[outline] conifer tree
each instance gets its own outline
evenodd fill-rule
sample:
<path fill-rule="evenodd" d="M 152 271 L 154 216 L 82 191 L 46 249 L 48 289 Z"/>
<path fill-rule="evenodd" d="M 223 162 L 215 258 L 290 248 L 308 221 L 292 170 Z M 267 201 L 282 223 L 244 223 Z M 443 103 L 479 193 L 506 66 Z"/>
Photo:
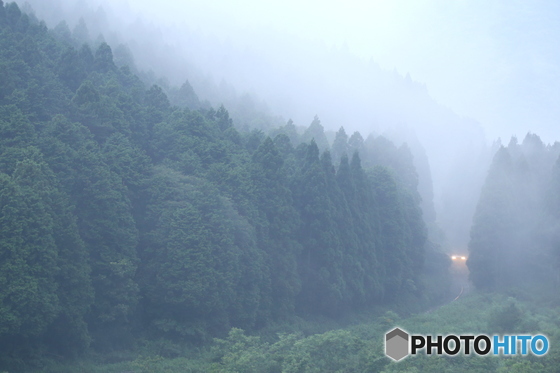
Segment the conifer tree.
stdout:
<path fill-rule="evenodd" d="M 506 283 L 505 258 L 512 243 L 508 238 L 512 237 L 510 233 L 515 225 L 514 221 L 512 180 L 513 166 L 511 157 L 507 149 L 503 147 L 497 151 L 493 161 L 474 216 L 471 231 L 471 240 L 469 244 L 469 258 L 467 263 L 470 273 L 470 278 L 475 286 L 482 288 L 496 288 Z"/>
<path fill-rule="evenodd" d="M 348 158 L 348 137 L 343 127 L 341 127 L 337 132 L 331 149 L 332 151 L 333 162 L 337 165 L 340 161 L 342 157 L 346 155 Z"/>
<path fill-rule="evenodd" d="M 299 217 L 293 206 L 292 194 L 288 186 L 288 181 L 283 168 L 283 159 L 269 136 L 259 147 L 252 157 L 254 166 L 252 174 L 259 211 L 261 215 L 261 222 L 256 226 L 258 244 L 262 251 L 267 254 L 267 264 L 270 272 L 271 290 L 271 301 L 270 308 L 274 318 L 287 317 L 293 313 L 295 305 L 295 297 L 300 291 L 300 283 L 297 271 L 297 256 L 301 249 L 296 240 L 295 234 L 299 223 Z"/>
<path fill-rule="evenodd" d="M 329 147 L 328 141 L 326 137 L 324 132 L 324 128 L 321 123 L 317 115 L 316 115 L 313 120 L 309 126 L 305 131 L 302 136 L 302 142 L 308 143 L 313 139 L 320 152 L 326 151 Z"/>

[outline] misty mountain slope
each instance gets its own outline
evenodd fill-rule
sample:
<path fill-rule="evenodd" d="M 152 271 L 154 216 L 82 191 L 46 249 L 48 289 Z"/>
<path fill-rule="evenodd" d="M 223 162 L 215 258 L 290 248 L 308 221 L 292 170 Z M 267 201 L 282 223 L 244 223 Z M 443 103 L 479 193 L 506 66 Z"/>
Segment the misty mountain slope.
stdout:
<path fill-rule="evenodd" d="M 426 255 L 449 263 L 426 242 L 426 230 L 419 204 L 415 170 L 409 150 L 384 140 L 386 150 L 379 149 L 375 166 L 363 166 L 359 151 L 361 135 L 355 133 L 348 139 L 346 152 L 320 151 L 316 141 L 292 143 L 289 136 L 279 133 L 273 139 L 258 131 L 238 131 L 224 106 L 195 109 L 173 106 L 161 86 L 147 86 L 128 66 L 117 67 L 111 46 L 103 42 L 95 49 L 48 29 L 45 24 L 22 12 L 15 3 L 0 4 L 0 90 L 0 259 L 0 369 L 23 371 L 46 355 L 69 357 L 93 350 L 106 353 L 155 340 L 201 345 L 237 326 L 254 331 L 271 324 L 316 317 L 343 318 L 355 312 L 398 302 L 411 306 L 442 295 L 426 286 L 428 275 L 422 269 Z M 194 91 L 187 87 L 177 92 L 184 101 L 193 100 Z M 444 282 L 445 270 L 431 277 L 431 282 Z M 321 130 L 320 122 L 311 128 Z"/>
<path fill-rule="evenodd" d="M 394 142 L 419 142 L 418 146 L 411 146 L 416 168 L 420 170 L 419 181 L 426 216 L 433 216 L 431 202 L 433 198 L 439 226 L 450 232 L 450 245 L 466 247 L 468 237 L 468 227 L 484 175 L 476 172 L 467 177 L 459 171 L 465 167 L 474 169 L 481 158 L 483 169 L 490 161 L 483 131 L 477 122 L 457 115 L 431 98 L 424 85 L 413 81 L 410 76 L 384 70 L 373 61 L 366 62 L 354 56 L 345 48 L 328 48 L 320 43 L 285 35 L 269 30 L 244 29 L 228 38 L 221 38 L 211 29 L 194 29 L 184 24 L 164 25 L 119 3 L 56 1 L 46 6 L 44 2 L 30 1 L 33 9 L 53 27 L 64 19 L 71 29 L 79 26 L 83 18 L 93 41 L 101 34 L 116 52 L 117 46 L 124 45 L 134 58 L 139 71 L 154 71 L 143 75 L 145 82 L 161 84 L 173 100 L 172 90 L 188 80 L 202 102 L 207 101 L 216 107 L 224 103 L 239 128 L 257 128 L 269 130 L 286 122 L 277 116 L 292 119 L 297 127 L 306 127 L 317 114 L 327 131 L 337 131 L 342 125 L 350 134 L 357 130 L 366 136 L 373 132 L 385 134 Z M 455 204 L 455 200 L 470 201 L 467 206 Z M 460 197 L 449 199 L 459 189 Z"/>
<path fill-rule="evenodd" d="M 507 147 L 501 147 L 495 155 L 484 185 L 473 222 L 469 246 L 470 254 L 468 261 L 471 279 L 478 288 L 499 290 L 516 289 L 531 291 L 538 287 L 540 292 L 555 291 L 558 283 L 558 246 L 560 242 L 558 235 L 558 178 L 560 147 L 558 142 L 546 146 L 536 134 L 528 134 L 520 145 L 513 137 Z"/>
<path fill-rule="evenodd" d="M 67 34 L 66 38 L 73 39 L 74 46 L 78 47 L 85 42 L 95 49 L 101 42 L 106 42 L 113 47 L 117 66 L 127 65 L 148 84 L 158 84 L 164 88 L 173 102 L 179 104 L 182 100 L 176 101 L 177 88 L 181 87 L 186 82 L 194 88 L 201 101 L 194 106 L 201 105 L 205 107 L 226 105 L 240 126 L 245 127 L 266 129 L 282 124 L 280 118 L 271 114 L 266 104 L 256 97 L 253 92 L 249 93 L 244 90 L 240 93 L 220 75 L 213 74 L 205 68 L 205 64 L 196 64 L 196 56 L 200 55 L 201 48 L 224 48 L 222 44 L 211 38 L 207 40 L 195 32 L 191 35 L 182 36 L 177 40 L 170 39 L 158 26 L 138 15 L 134 15 L 130 10 L 118 3 L 101 4 L 97 7 L 84 1 L 55 1 L 48 3 L 33 0 L 20 3 L 23 9 L 45 20 L 55 34 Z M 189 42 L 189 51 L 186 56 L 182 49 L 176 44 L 179 40 Z"/>

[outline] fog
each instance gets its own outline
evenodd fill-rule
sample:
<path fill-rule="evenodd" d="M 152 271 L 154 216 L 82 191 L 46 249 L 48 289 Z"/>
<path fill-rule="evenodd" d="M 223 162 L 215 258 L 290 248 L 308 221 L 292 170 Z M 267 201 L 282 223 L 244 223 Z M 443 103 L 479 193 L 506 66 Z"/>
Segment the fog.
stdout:
<path fill-rule="evenodd" d="M 549 2 L 513 3 L 508 1 L 488 2 L 398 1 L 350 2 L 286 1 L 282 2 L 220 1 L 200 1 L 178 2 L 167 0 L 156 3 L 143 1 L 110 2 L 124 19 L 133 19 L 129 14 L 138 14 L 160 25 L 175 25 L 178 34 L 164 36 L 187 49 L 189 44 L 184 35 L 193 30 L 202 35 L 211 35 L 237 48 L 253 48 L 255 53 L 266 56 L 275 50 L 278 42 L 288 43 L 290 47 L 309 40 L 327 48 L 347 48 L 348 52 L 366 61 L 372 59 L 382 68 L 389 71 L 395 70 L 405 77 L 408 72 L 414 80 L 425 84 L 430 95 L 434 100 L 462 116 L 468 116 L 482 123 L 490 138 L 508 138 L 515 134 L 522 136 L 529 131 L 541 134 L 545 141 L 553 141 L 553 125 L 557 123 L 560 113 L 554 104 L 558 99 L 557 87 L 560 77 L 558 67 L 559 53 L 553 46 L 559 31 L 559 21 L 554 17 L 560 5 Z M 306 58 L 300 54 L 283 55 L 285 59 Z"/>
<path fill-rule="evenodd" d="M 438 1 L 310 2 L 141 1 L 109 0 L 0 0 L 0 372 L 148 371 L 152 372 L 437 371 L 555 371 L 560 355 L 552 347 L 560 345 L 560 143 L 556 137 L 558 81 L 556 6 L 544 3 Z M 393 365 L 390 344 L 396 327 L 410 335 L 433 336 L 425 351 Z M 456 355 L 460 346 L 451 336 L 460 336 L 465 349 L 456 360 L 432 355 Z M 472 355 L 492 354 L 495 358 L 468 360 L 470 339 Z M 484 353 L 474 347 L 484 340 Z"/>
<path fill-rule="evenodd" d="M 201 100 L 217 105 L 224 103 L 239 126 L 260 127 L 260 123 L 246 123 L 242 110 L 259 110 L 267 113 L 274 124 L 280 125 L 290 118 L 299 126 L 307 127 L 316 114 L 329 132 L 344 126 L 347 132 L 360 131 L 365 137 L 371 133 L 384 134 L 397 143 L 408 142 L 417 160 L 427 153 L 438 224 L 444 229 L 452 246 L 466 247 L 472 216 L 487 169 L 500 138 L 506 143 L 513 134 L 522 137 L 528 132 L 537 133 L 546 143 L 554 140 L 554 126 L 559 120 L 560 52 L 553 47 L 560 28 L 555 16 L 560 5 L 546 2 L 418 1 L 333 2 L 315 1 L 252 2 L 204 1 L 90 1 L 42 2 L 28 1 L 39 18 L 45 19 L 49 27 L 54 27 L 64 18 L 72 31 L 83 16 L 92 40 L 105 40 L 114 48 L 124 44 L 134 58 L 137 69 L 158 84 L 179 87 L 188 79 Z M 431 184 L 424 172 L 420 177 L 420 187 Z M 430 193 L 423 193 L 424 199 L 431 199 Z"/>

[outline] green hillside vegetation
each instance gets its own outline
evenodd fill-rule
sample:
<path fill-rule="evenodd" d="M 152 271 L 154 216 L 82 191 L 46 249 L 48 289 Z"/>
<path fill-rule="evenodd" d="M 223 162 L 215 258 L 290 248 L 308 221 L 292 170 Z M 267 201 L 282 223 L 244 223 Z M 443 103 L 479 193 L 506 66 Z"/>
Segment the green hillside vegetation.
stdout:
<path fill-rule="evenodd" d="M 499 149 L 489 170 L 473 223 L 467 264 L 474 290 L 451 303 L 450 259 L 428 237 L 412 154 L 407 144 L 396 145 L 383 136 L 327 132 L 316 115 L 305 128 L 288 120 L 285 124 L 253 108 L 243 113 L 243 124 L 233 121 L 226 107 L 201 102 L 190 83 L 152 85 L 158 79 L 148 72 L 138 72 L 124 46 L 113 49 L 99 38 L 93 43 L 83 20 L 72 33 L 64 23 L 51 30 L 33 16 L 24 14 L 15 3 L 0 2 L 0 372 L 135 372 L 529 372 L 556 372 L 560 363 L 560 326 L 558 294 L 560 259 L 560 145 L 546 145 L 534 134 Z M 395 364 L 383 354 L 383 334 L 397 325 L 412 333 L 431 334 L 466 333 L 537 333 L 549 336 L 551 349 L 544 357 L 414 356 Z M 424 201 L 426 211 L 433 211 L 432 201 Z M 435 225 L 432 212 L 427 223 Z"/>
<path fill-rule="evenodd" d="M 360 312 L 399 303 L 409 311 L 445 297 L 448 260 L 426 236 L 412 157 L 406 145 L 397 148 L 385 138 L 363 138 L 358 132 L 347 138 L 341 128 L 331 151 L 317 116 L 301 135 L 291 122 L 268 133 L 237 129 L 225 108 L 175 106 L 158 85 L 148 86 L 126 66 L 116 67 L 112 50 L 106 43 L 75 45 L 75 39 L 61 29 L 51 31 L 33 17 L 22 13 L 15 3 L 0 3 L 0 370 L 25 371 L 48 360 L 62 360 L 86 354 L 109 354 L 155 343 L 202 348 L 216 338 L 224 338 L 214 365 L 219 371 L 222 362 L 245 358 L 234 354 L 254 348 L 289 351 L 295 343 L 308 343 L 309 355 L 320 345 L 342 342 L 351 351 L 364 345 L 345 331 L 305 338 L 290 336 L 268 345 L 236 328 L 252 333 L 274 325 L 291 325 L 295 320 L 321 318 L 340 320 Z M 188 83 L 173 91 L 173 102 L 186 104 L 198 102 Z M 292 356 L 288 362 L 295 372 L 305 357 Z M 152 364 L 149 357 L 136 364 Z M 439 288 L 426 286 L 438 282 Z"/>
<path fill-rule="evenodd" d="M 522 301 L 503 295 L 478 293 L 465 296 L 430 313 L 423 313 L 402 320 L 396 313 L 389 311 L 367 323 L 361 323 L 347 328 L 309 335 L 300 332 L 279 334 L 273 341 L 263 336 L 251 336 L 239 329 L 232 329 L 226 337 L 217 339 L 205 348 L 194 351 L 183 352 L 181 357 L 166 357 L 170 349 L 163 344 L 152 345 L 129 361 L 112 363 L 106 359 L 83 360 L 79 363 L 69 364 L 48 363 L 40 372 L 45 373 L 68 373 L 77 371 L 87 373 L 119 373 L 123 372 L 152 373 L 190 372 L 195 373 L 214 372 L 218 373 L 241 372 L 245 373 L 302 372 L 332 373 L 337 372 L 359 373 L 382 372 L 407 372 L 480 373 L 484 372 L 547 373 L 557 372 L 560 356 L 558 349 L 553 347 L 545 356 L 537 357 L 531 355 L 510 357 L 498 356 L 443 356 L 419 354 L 395 363 L 384 355 L 383 339 L 385 332 L 397 324 L 409 332 L 417 334 L 489 334 L 509 332 L 534 333 L 543 333 L 549 337 L 550 346 L 557 346 L 560 341 L 558 307 L 549 304 L 545 307 L 534 306 L 535 298 Z"/>

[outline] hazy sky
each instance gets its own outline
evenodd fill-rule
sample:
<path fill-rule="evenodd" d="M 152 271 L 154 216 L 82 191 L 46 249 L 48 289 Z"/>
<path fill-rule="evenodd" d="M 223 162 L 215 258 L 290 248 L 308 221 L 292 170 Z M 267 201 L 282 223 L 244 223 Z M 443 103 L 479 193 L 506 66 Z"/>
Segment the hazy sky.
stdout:
<path fill-rule="evenodd" d="M 309 40 L 321 41 L 328 47 L 346 45 L 351 52 L 367 60 L 371 58 L 382 67 L 391 71 L 395 69 L 402 75 L 410 74 L 413 80 L 426 84 L 430 94 L 435 100 L 462 115 L 471 117 L 481 122 L 490 139 L 500 136 L 505 137 L 515 134 L 521 137 L 528 131 L 536 132 L 549 142 L 556 138 L 554 128 L 560 120 L 560 54 L 556 43 L 560 34 L 560 2 L 499 0 L 495 1 L 436 0 L 348 1 L 304 1 L 300 0 L 262 1 L 193 0 L 187 1 L 159 0 L 128 0 L 128 6 L 153 18 L 187 25 L 192 30 L 232 40 L 265 28 Z"/>

